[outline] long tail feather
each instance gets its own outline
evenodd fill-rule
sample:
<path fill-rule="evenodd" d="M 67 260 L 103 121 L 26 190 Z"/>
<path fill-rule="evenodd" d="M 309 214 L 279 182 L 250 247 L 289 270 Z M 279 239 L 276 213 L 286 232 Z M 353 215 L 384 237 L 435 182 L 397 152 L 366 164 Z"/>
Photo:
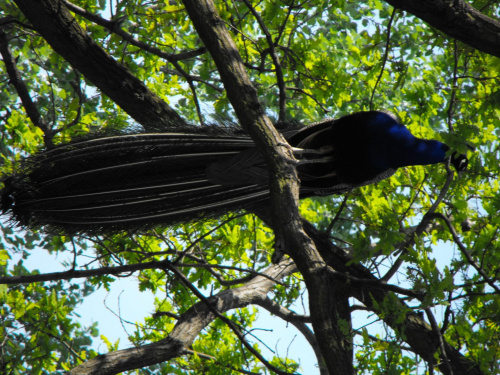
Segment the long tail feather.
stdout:
<path fill-rule="evenodd" d="M 233 210 L 245 208 L 268 199 L 268 186 L 239 182 L 234 185 L 222 185 L 207 178 L 206 170 L 209 165 L 226 160 L 254 146 L 251 139 L 244 136 L 216 136 L 172 133 L 168 134 L 145 134 L 110 137 L 69 144 L 37 155 L 24 161 L 19 173 L 4 180 L 4 187 L 0 203 L 3 212 L 10 211 L 12 220 L 25 227 L 42 227 L 46 230 L 66 233 L 79 232 L 97 233 L 102 231 L 143 228 L 159 224 L 169 224 L 214 216 Z"/>

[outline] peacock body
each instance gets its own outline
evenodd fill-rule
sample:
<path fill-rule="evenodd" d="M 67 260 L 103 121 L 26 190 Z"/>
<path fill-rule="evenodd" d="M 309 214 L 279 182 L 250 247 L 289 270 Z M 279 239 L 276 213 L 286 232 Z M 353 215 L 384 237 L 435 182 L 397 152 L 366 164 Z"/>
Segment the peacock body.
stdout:
<path fill-rule="evenodd" d="M 161 133 L 114 136 L 70 143 L 25 159 L 19 172 L 3 180 L 4 186 L 1 196 L 2 212 L 9 212 L 12 220 L 22 226 L 66 233 L 85 232 L 95 233 L 164 225 L 216 216 L 229 211 L 248 209 L 269 199 L 269 177 L 265 161 L 248 136 L 232 134 L 217 135 L 205 134 Z M 432 164 L 447 161 L 448 146 L 440 142 L 418 139 L 392 115 L 385 112 L 372 111 L 358 113 L 313 125 L 287 136 L 288 143 L 296 149 L 299 162 L 297 168 L 301 186 L 301 196 L 322 196 L 343 193 L 357 187 L 377 182 L 391 175 L 401 166 Z M 466 156 L 452 157 L 452 162 L 458 170 L 465 169 L 467 162 Z"/>

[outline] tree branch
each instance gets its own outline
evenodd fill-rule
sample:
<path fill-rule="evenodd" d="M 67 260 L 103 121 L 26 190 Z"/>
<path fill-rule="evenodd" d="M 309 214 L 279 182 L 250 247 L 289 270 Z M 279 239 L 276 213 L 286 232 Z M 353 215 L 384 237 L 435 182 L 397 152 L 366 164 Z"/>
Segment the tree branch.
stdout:
<path fill-rule="evenodd" d="M 212 305 L 210 298 L 206 298 L 189 280 L 188 278 L 173 265 L 169 264 L 167 268 L 187 287 L 190 291 L 204 303 L 215 316 L 217 318 L 224 322 L 233 332 L 238 338 L 245 348 L 257 358 L 268 369 L 280 375 L 287 375 L 288 372 L 280 370 L 265 359 L 246 339 L 239 326 L 231 320 L 223 315 L 216 307 Z"/>
<path fill-rule="evenodd" d="M 53 145 L 52 140 L 53 132 L 50 127 L 41 116 L 29 93 L 28 89 L 22 78 L 21 74 L 17 68 L 15 60 L 8 45 L 8 37 L 2 28 L 0 28 L 0 52 L 9 78 L 9 82 L 13 84 L 27 114 L 33 124 L 37 127 L 41 129 L 44 135 L 45 144 L 49 147 Z"/>
<path fill-rule="evenodd" d="M 79 25 L 70 13 L 62 0 L 14 0 L 18 7 L 29 20 L 34 27 L 53 48 L 58 53 L 78 70 L 90 81 L 109 97 L 148 131 L 156 131 L 170 127 L 184 125 L 184 120 L 165 102 L 150 90 L 124 66 L 120 64 L 98 45 Z"/>
<path fill-rule="evenodd" d="M 353 355 L 350 329 L 342 329 L 341 320 L 345 327 L 351 325 L 346 285 L 336 282 L 333 288 L 325 289 L 323 285 L 332 285 L 332 277 L 325 269 L 325 264 L 314 244 L 304 231 L 298 209 L 299 185 L 296 171 L 293 165 L 294 158 L 290 148 L 272 125 L 260 103 L 255 89 L 249 79 L 236 45 L 232 39 L 212 0 L 183 0 L 187 12 L 197 31 L 215 62 L 231 103 L 241 124 L 249 133 L 266 160 L 271 176 L 271 191 L 277 252 L 282 252 L 285 248 L 303 275 L 309 294 L 310 309 L 314 330 L 329 370 L 331 374 L 345 375 L 353 372 Z"/>
<path fill-rule="evenodd" d="M 414 245 L 416 239 L 426 231 L 431 220 L 432 216 L 445 197 L 450 187 L 454 177 L 454 173 L 449 167 L 449 161 L 445 166 L 447 171 L 447 178 L 436 200 L 429 209 L 420 222 L 414 232 L 413 231 L 409 237 L 408 235 L 408 240 L 404 242 L 400 249 L 402 249 L 401 253 L 396 261 L 382 278 L 381 280 L 385 281 L 389 281 L 392 277 L 397 271 L 404 261 L 404 255 L 408 249 Z"/>
<path fill-rule="evenodd" d="M 316 356 L 321 375 L 328 375 L 328 371 L 325 365 L 321 351 L 315 336 L 306 323 L 311 322 L 311 318 L 309 316 L 299 315 L 274 301 L 267 296 L 263 299 L 255 303 L 271 313 L 292 324 L 298 329 L 311 346 Z"/>
<path fill-rule="evenodd" d="M 444 215 L 440 213 L 434 213 L 433 216 L 440 219 L 444 221 L 453 237 L 454 241 L 457 245 L 467 260 L 476 270 L 493 289 L 500 295 L 500 287 L 496 285 L 492 279 L 488 277 L 488 276 L 481 267 L 477 264 L 469 253 L 467 249 L 460 240 L 456 231 L 451 222 L 449 218 Z"/>
<path fill-rule="evenodd" d="M 198 356 L 203 359 L 209 360 L 223 367 L 242 374 L 251 375 L 263 375 L 259 372 L 253 372 L 240 369 L 233 366 L 228 365 L 224 363 L 218 362 L 216 359 L 216 357 L 212 356 L 202 353 L 191 350 L 186 350 L 186 354 L 187 353 Z"/>
<path fill-rule="evenodd" d="M 149 269 L 163 269 L 173 263 L 168 260 L 154 261 L 142 263 L 130 264 L 113 267 L 102 267 L 94 269 L 84 270 L 71 270 L 60 272 L 15 276 L 4 276 L 0 277 L 0 285 L 14 285 L 39 282 L 63 280 L 70 280 L 76 278 L 80 278 L 93 277 L 107 275 L 116 275 Z M 177 267 L 202 268 L 210 269 L 214 268 L 221 269 L 234 270 L 242 272 L 247 272 L 251 275 L 244 279 L 238 279 L 237 282 L 239 284 L 252 279 L 257 276 L 269 277 L 260 272 L 254 270 L 231 266 L 193 263 L 175 263 Z M 227 280 L 226 283 L 232 285 L 237 284 Z M 279 280 L 271 279 L 275 283 L 280 284 Z M 225 281 L 222 279 L 221 284 Z"/>
<path fill-rule="evenodd" d="M 387 26 L 386 39 L 384 54 L 382 58 L 382 65 L 371 94 L 369 105 L 370 110 L 374 110 L 373 101 L 378 85 L 383 75 L 388 59 L 389 52 L 390 48 L 390 41 L 392 25 L 394 19 L 397 11 L 397 9 L 393 9 L 392 13 Z"/>
<path fill-rule="evenodd" d="M 183 314 L 177 322 L 174 328 L 166 338 L 154 343 L 108 353 L 89 360 L 70 370 L 69 375 L 110 375 L 167 361 L 185 353 L 201 331 L 209 325 L 217 316 L 205 302 L 201 301 L 195 304 Z M 221 313 L 232 309 L 239 308 L 252 304 L 263 298 L 275 284 L 271 279 L 281 279 L 293 273 L 296 268 L 291 260 L 286 260 L 277 265 L 273 265 L 263 272 L 265 276 L 258 276 L 245 285 L 238 288 L 226 290 L 209 298 L 211 306 Z"/>
<path fill-rule="evenodd" d="M 66 0 L 63 0 L 64 4 L 73 12 L 105 28 L 111 32 L 121 37 L 129 43 L 145 51 L 149 52 L 170 62 L 175 62 L 196 57 L 206 53 L 206 48 L 204 47 L 199 48 L 192 51 L 177 53 L 178 54 L 167 53 L 160 49 L 150 45 L 135 38 L 130 34 L 121 28 L 120 27 L 120 19 L 116 20 L 108 20 L 86 10 Z"/>
<path fill-rule="evenodd" d="M 406 10 L 451 37 L 459 40 L 479 50 L 494 56 L 500 57 L 500 22 L 489 17 L 474 8 L 464 0 L 384 0 L 396 8 Z"/>
<path fill-rule="evenodd" d="M 278 123 L 283 123 L 286 119 L 286 91 L 284 78 L 279 57 L 276 51 L 275 44 L 269 31 L 266 25 L 262 19 L 257 11 L 248 0 L 242 0 L 254 16 L 258 23 L 266 38 L 267 42 L 269 46 L 270 53 L 276 73 L 276 77 L 279 91 L 279 106 Z"/>
<path fill-rule="evenodd" d="M 82 270 L 70 270 L 61 272 L 16 276 L 4 276 L 0 277 L 0 285 L 4 284 L 7 285 L 14 285 L 39 282 L 63 280 L 70 280 L 76 278 L 93 277 L 107 275 L 114 275 L 148 269 L 162 269 L 168 261 L 156 261 L 134 264 L 130 264 L 114 267 L 101 267 L 96 269 Z"/>
<path fill-rule="evenodd" d="M 441 350 L 441 355 L 443 358 L 443 363 L 446 368 L 449 375 L 453 375 L 453 371 L 451 367 L 450 363 L 447 357 L 446 350 L 444 343 L 444 339 L 433 314 L 430 307 L 426 307 L 425 310 L 428 319 L 434 332 L 438 338 L 439 342 L 439 346 Z M 433 365 L 433 360 L 429 361 L 431 366 Z"/>
<path fill-rule="evenodd" d="M 200 124 L 204 124 L 204 122 L 196 92 L 191 76 L 184 71 L 179 64 L 180 60 L 192 58 L 200 55 L 206 53 L 206 47 L 199 48 L 193 51 L 176 54 L 167 53 L 155 47 L 136 39 L 130 34 L 120 28 L 120 20 L 116 20 L 110 21 L 88 11 L 73 4 L 66 0 L 63 0 L 68 9 L 105 28 L 121 37 L 129 43 L 143 50 L 165 59 L 165 60 L 169 61 L 186 80 L 193 94 L 193 98 Z"/>

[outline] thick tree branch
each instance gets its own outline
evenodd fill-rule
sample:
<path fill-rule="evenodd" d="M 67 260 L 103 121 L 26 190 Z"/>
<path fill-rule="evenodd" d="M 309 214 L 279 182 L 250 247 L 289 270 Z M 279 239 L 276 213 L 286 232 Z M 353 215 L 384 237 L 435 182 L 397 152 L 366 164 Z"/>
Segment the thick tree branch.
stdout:
<path fill-rule="evenodd" d="M 124 66 L 120 64 L 102 49 L 79 25 L 70 13 L 62 0 L 14 0 L 18 7 L 42 36 L 52 47 L 58 53 L 104 93 L 108 96 L 148 131 L 156 131 L 173 126 L 184 125 L 184 121 L 169 105 L 152 92 Z"/>
<path fill-rule="evenodd" d="M 350 325 L 350 312 L 348 302 L 348 288 L 341 282 L 334 283 L 331 275 L 326 271 L 325 264 L 311 240 L 302 228 L 302 223 L 298 210 L 298 200 L 299 186 L 296 172 L 291 163 L 294 159 L 290 149 L 268 119 L 259 101 L 256 90 L 251 83 L 235 43 L 232 39 L 212 0 L 184 0 L 184 4 L 192 22 L 215 62 L 231 103 L 241 124 L 248 132 L 264 155 L 272 175 L 271 184 L 272 205 L 274 216 L 277 251 L 286 249 L 304 277 L 309 293 L 310 310 L 315 333 L 331 375 L 344 375 L 353 373 L 351 333 L 341 327 Z M 325 289 L 324 285 L 333 285 L 335 287 Z"/>
<path fill-rule="evenodd" d="M 80 375 L 84 374 L 101 375 L 110 375 L 163 362 L 181 355 L 185 353 L 201 331 L 217 317 L 212 308 L 216 309 L 220 313 L 252 304 L 266 296 L 269 291 L 276 283 L 269 279 L 282 279 L 297 270 L 292 261 L 286 260 L 277 265 L 273 265 L 263 272 L 264 276 L 258 276 L 244 286 L 224 291 L 215 296 L 209 298 L 210 307 L 202 301 L 195 304 L 181 316 L 176 325 L 167 338 L 152 344 L 121 350 L 96 357 L 70 370 L 69 375 Z"/>
<path fill-rule="evenodd" d="M 483 14 L 474 8 L 464 0 L 384 0 L 388 3 L 395 7 L 409 12 L 451 37 L 459 40 L 479 50 L 494 56 L 500 57 L 500 22 L 489 17 Z"/>

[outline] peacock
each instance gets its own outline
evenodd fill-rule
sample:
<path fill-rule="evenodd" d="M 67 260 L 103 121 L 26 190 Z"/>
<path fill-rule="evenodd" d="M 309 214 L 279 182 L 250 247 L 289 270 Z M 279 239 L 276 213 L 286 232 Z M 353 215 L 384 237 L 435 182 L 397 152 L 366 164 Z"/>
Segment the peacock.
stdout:
<path fill-rule="evenodd" d="M 269 175 L 265 161 L 249 136 L 237 133 L 209 134 L 194 132 L 146 133 L 112 136 L 69 143 L 37 154 L 23 161 L 17 172 L 3 179 L 4 186 L 0 195 L 0 208 L 16 224 L 26 228 L 37 228 L 58 233 L 100 233 L 167 225 L 214 217 L 231 211 L 248 210 L 269 200 Z M 465 155 L 454 152 L 443 142 L 416 138 L 392 113 L 380 111 L 366 111 L 319 123 L 284 135 L 296 155 L 301 198 L 345 193 L 357 187 L 375 183 L 392 175 L 399 167 L 434 164 L 449 161 L 459 172 L 467 168 L 468 160 Z"/>

